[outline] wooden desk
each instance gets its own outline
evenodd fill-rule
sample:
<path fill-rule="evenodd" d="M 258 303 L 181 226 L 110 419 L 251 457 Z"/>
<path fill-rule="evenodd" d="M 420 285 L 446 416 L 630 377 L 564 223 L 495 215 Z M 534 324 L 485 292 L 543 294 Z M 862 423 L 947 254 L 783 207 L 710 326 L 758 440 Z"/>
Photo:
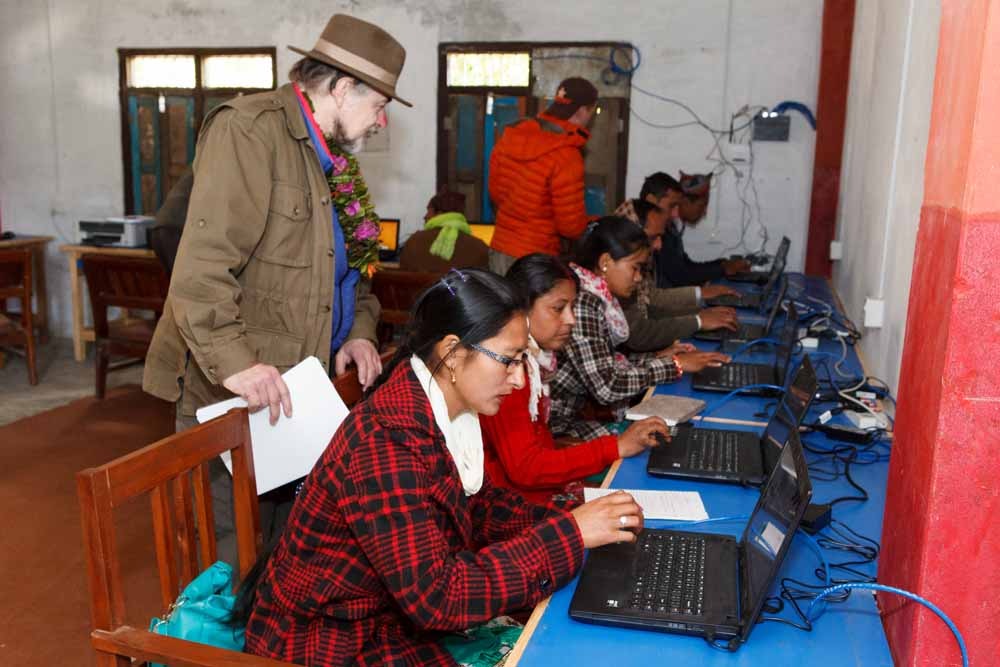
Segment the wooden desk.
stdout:
<path fill-rule="evenodd" d="M 33 291 L 36 301 L 36 311 L 34 320 L 39 333 L 39 342 L 46 343 L 49 335 L 48 324 L 48 304 L 45 274 L 45 249 L 47 245 L 54 238 L 49 236 L 25 236 L 0 241 L 0 249 L 9 249 L 26 248 L 31 250 L 33 259 L 32 271 L 35 277 Z"/>
<path fill-rule="evenodd" d="M 73 332 L 74 354 L 76 361 L 81 362 L 86 359 L 86 343 L 95 341 L 94 329 L 85 325 L 84 305 L 85 291 L 83 284 L 84 278 L 81 268 L 80 257 L 85 254 L 97 254 L 133 257 L 154 258 L 155 254 L 149 248 L 129 248 L 103 247 L 87 245 L 63 245 L 58 249 L 67 255 L 71 283 L 73 318 Z"/>

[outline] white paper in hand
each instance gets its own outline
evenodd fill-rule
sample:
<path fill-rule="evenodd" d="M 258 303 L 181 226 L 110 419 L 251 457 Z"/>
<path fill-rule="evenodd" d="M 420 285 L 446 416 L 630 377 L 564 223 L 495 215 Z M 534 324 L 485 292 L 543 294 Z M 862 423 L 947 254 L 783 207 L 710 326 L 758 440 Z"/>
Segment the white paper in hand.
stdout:
<path fill-rule="evenodd" d="M 250 415 L 249 419 L 258 496 L 308 474 L 329 443 L 333 435 L 348 413 L 348 408 L 336 391 L 331 380 L 317 358 L 309 357 L 281 375 L 289 389 L 293 412 L 292 418 L 285 417 L 283 412 L 274 427 L 269 423 L 269 412 L 266 408 Z M 247 402 L 241 398 L 235 398 L 198 409 L 195 416 L 201 424 L 235 408 L 247 406 Z M 221 457 L 227 468 L 232 472 L 231 456 L 226 452 Z"/>

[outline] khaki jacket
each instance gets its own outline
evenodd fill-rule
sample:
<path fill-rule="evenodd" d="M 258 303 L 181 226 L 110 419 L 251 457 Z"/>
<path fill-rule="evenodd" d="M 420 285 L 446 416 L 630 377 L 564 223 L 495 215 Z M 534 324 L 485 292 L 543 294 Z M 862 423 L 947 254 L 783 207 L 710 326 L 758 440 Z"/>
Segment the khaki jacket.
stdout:
<path fill-rule="evenodd" d="M 633 297 L 622 302 L 625 315 L 630 328 L 630 335 L 624 346 L 628 350 L 635 352 L 656 352 L 669 346 L 676 340 L 690 337 L 698 331 L 698 298 L 694 287 L 666 288 L 656 288 L 653 276 L 648 271 Z"/>
<path fill-rule="evenodd" d="M 220 385 L 224 379 L 259 362 L 276 366 L 281 372 L 313 354 L 328 368 L 332 330 L 334 254 L 329 188 L 312 145 L 292 86 L 287 84 L 274 91 L 240 97 L 220 105 L 207 116 L 198 143 L 194 167 L 195 181 L 167 300 L 147 356 L 143 382 L 144 390 L 167 401 L 180 401 L 180 414 L 191 416 L 198 407 L 232 396 Z M 381 309 L 366 280 L 360 281 L 350 339 L 363 338 L 376 342 L 375 328 Z"/>

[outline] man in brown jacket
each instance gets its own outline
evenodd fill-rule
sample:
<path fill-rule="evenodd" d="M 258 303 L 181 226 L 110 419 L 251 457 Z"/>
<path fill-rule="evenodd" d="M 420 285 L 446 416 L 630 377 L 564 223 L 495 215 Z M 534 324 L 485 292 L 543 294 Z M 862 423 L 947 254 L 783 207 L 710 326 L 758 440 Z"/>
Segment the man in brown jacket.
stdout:
<path fill-rule="evenodd" d="M 348 176 L 351 192 L 368 192 L 363 180 L 342 151 L 357 152 L 368 135 L 387 124 L 385 105 L 396 97 L 395 86 L 406 52 L 396 39 L 376 26 L 345 15 L 333 15 L 311 52 L 289 47 L 304 56 L 290 71 L 291 82 L 273 91 L 236 98 L 218 106 L 206 118 L 198 140 L 190 202 L 164 310 L 147 355 L 143 384 L 145 391 L 176 404 L 177 430 L 193 426 L 197 408 L 237 395 L 246 399 L 251 410 L 269 407 L 271 423 L 292 414 L 292 403 L 281 373 L 309 356 L 316 356 L 328 371 L 343 373 L 349 363 L 356 363 L 361 384 L 370 385 L 382 370 L 375 343 L 380 306 L 370 291 L 367 275 L 348 265 L 348 241 L 372 237 L 345 233 L 344 221 L 357 219 L 363 197 L 343 198 L 339 189 L 332 191 L 327 175 Z M 219 465 L 212 469 L 212 491 L 221 559 L 235 563 L 231 502 L 231 480 Z M 295 492 L 293 483 L 264 495 L 259 510 L 265 539 L 282 527 Z"/>
<path fill-rule="evenodd" d="M 280 373 L 311 355 L 340 374 L 351 361 L 357 364 L 362 384 L 369 385 L 381 370 L 374 331 L 381 310 L 363 275 L 349 294 L 341 290 L 346 269 L 344 238 L 322 161 L 329 151 L 317 130 L 340 146 L 356 149 L 370 133 L 387 123 L 384 107 L 395 95 L 395 84 L 406 56 L 401 44 L 377 26 L 343 15 L 334 15 L 312 51 L 294 50 L 305 55 L 290 71 L 291 82 L 274 91 L 240 97 L 220 105 L 206 117 L 198 142 L 190 203 L 165 309 L 148 353 L 143 384 L 145 391 L 176 403 L 179 429 L 191 425 L 197 408 L 237 395 L 244 397 L 252 410 L 268 406 L 272 423 L 293 407 Z M 354 306 L 338 313 L 340 302 Z"/>

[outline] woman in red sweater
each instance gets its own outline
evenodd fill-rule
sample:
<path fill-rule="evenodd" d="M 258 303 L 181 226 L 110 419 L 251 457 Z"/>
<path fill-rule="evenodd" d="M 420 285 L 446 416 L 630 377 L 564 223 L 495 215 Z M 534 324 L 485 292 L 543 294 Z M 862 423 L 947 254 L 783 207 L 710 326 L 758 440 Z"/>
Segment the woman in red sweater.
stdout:
<path fill-rule="evenodd" d="M 599 437 L 573 446 L 557 448 L 548 425 L 549 401 L 547 379 L 555 370 L 555 353 L 567 343 L 574 323 L 573 306 L 579 280 L 574 272 L 561 260 L 546 254 L 536 253 L 520 258 L 508 271 L 507 278 L 525 294 L 529 305 L 529 353 L 525 384 L 505 400 L 494 416 L 479 415 L 483 436 L 486 472 L 494 485 L 519 490 L 526 498 L 545 503 L 565 490 L 566 486 L 604 469 L 617 459 L 635 455 L 656 444 L 655 433 L 669 437 L 667 424 L 660 418 L 651 418 L 634 423 L 623 434 Z"/>

